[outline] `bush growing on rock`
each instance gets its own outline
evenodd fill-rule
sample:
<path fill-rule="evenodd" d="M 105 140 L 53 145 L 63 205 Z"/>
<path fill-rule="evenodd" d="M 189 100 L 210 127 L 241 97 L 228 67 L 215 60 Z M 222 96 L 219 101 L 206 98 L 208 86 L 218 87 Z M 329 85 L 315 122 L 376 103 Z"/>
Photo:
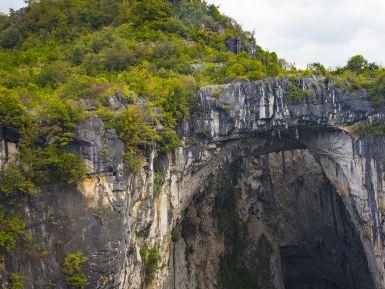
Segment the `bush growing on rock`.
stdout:
<path fill-rule="evenodd" d="M 166 153 L 170 152 L 177 148 L 181 146 L 181 142 L 176 132 L 168 128 L 165 128 L 158 131 L 159 137 L 159 139 L 157 143 L 158 145 L 157 147 L 158 151 Z"/>
<path fill-rule="evenodd" d="M 20 135 L 22 130 L 25 126 L 27 122 L 26 109 L 22 103 L 18 95 L 0 86 L 0 127 L 4 130 L 6 139 L 15 135 Z"/>
<path fill-rule="evenodd" d="M 81 252 L 71 253 L 67 254 L 64 260 L 64 264 L 63 271 L 66 276 L 66 284 L 72 288 L 83 288 L 87 285 L 88 281 L 87 277 L 83 271 L 88 262 L 88 258 Z"/>
<path fill-rule="evenodd" d="M 380 73 L 376 80 L 370 88 L 370 92 L 373 98 L 373 103 L 375 107 L 383 107 L 385 103 L 385 72 L 381 72 L 383 73 Z"/>
<path fill-rule="evenodd" d="M 21 170 L 14 165 L 8 165 L 3 171 L 0 176 L 0 197 L 7 198 L 13 198 L 22 195 L 32 194 L 36 194 L 38 191 L 33 182 L 28 178 L 25 175 Z"/>
<path fill-rule="evenodd" d="M 158 172 L 156 172 L 154 176 L 153 191 L 153 197 L 156 198 L 158 197 L 161 192 L 162 188 L 163 183 L 164 185 L 165 180 L 165 176 L 162 174 Z"/>
<path fill-rule="evenodd" d="M 25 283 L 21 275 L 16 273 L 8 273 L 6 277 L 7 280 L 8 278 L 9 285 L 3 288 L 5 289 L 23 289 L 25 285 Z"/>
<path fill-rule="evenodd" d="M 86 168 L 83 159 L 76 155 L 51 145 L 44 148 L 36 148 L 28 152 L 28 155 L 23 155 L 24 161 L 29 167 L 30 171 L 29 172 L 33 177 L 34 181 L 39 184 L 55 183 L 61 186 L 74 185 L 84 179 L 86 174 Z"/>
<path fill-rule="evenodd" d="M 72 133 L 77 123 L 84 118 L 82 109 L 77 106 L 77 104 L 70 100 L 63 101 L 62 99 L 55 97 L 49 97 L 46 101 L 40 108 L 38 116 L 35 120 L 40 126 L 37 138 L 44 139 L 44 143 L 51 145 L 56 144 L 62 146 L 68 145 L 72 139 Z"/>
<path fill-rule="evenodd" d="M 150 111 L 144 109 L 137 105 L 133 105 L 128 108 L 118 116 L 115 122 L 115 127 L 121 140 L 122 140 L 126 147 L 129 152 L 136 152 L 140 149 L 154 144 L 158 140 L 158 136 L 152 124 L 155 120 L 154 120 Z"/>
<path fill-rule="evenodd" d="M 143 268 L 144 272 L 144 276 L 142 280 L 142 288 L 146 288 L 155 278 L 160 268 L 161 258 L 159 252 L 159 248 L 155 246 L 147 245 L 140 250 L 140 254 L 142 259 Z"/>
<path fill-rule="evenodd" d="M 0 206 L 0 257 L 2 257 L 8 252 L 12 251 L 16 245 L 17 241 L 21 239 L 25 234 L 25 222 L 18 217 L 13 211 L 6 209 L 2 206 Z"/>

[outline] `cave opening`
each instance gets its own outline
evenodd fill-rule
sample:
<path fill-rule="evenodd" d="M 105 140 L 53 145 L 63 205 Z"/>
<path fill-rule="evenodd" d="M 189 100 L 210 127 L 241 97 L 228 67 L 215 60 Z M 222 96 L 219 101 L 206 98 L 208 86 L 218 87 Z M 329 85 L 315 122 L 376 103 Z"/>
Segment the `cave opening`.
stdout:
<path fill-rule="evenodd" d="M 196 195 L 192 203 L 186 210 L 181 232 L 183 253 L 188 277 L 186 282 L 200 288 L 248 289 L 375 289 L 362 243 L 343 200 L 324 173 L 316 158 L 307 149 L 301 148 L 255 155 L 245 155 L 232 163 L 218 175 L 212 176 L 207 190 Z"/>

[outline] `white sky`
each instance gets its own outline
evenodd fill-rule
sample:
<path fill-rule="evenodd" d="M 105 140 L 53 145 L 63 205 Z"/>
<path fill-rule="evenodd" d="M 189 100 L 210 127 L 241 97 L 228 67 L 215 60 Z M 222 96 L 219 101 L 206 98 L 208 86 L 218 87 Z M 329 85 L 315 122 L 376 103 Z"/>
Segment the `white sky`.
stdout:
<path fill-rule="evenodd" d="M 0 0 L 0 12 L 7 13 L 9 13 L 8 12 L 10 8 L 17 9 L 23 6 L 24 6 L 24 0 Z"/>
<path fill-rule="evenodd" d="M 258 43 L 262 48 L 277 52 L 278 56 L 303 67 L 312 62 L 320 62 L 327 66 L 329 65 L 336 66 L 345 64 L 349 57 L 356 54 L 362 54 L 370 61 L 374 61 L 378 63 L 385 63 L 385 0 L 234 0 L 207 0 L 207 2 L 219 5 L 222 12 L 236 19 L 247 30 L 254 31 Z M 24 0 L 0 0 L 0 11 L 7 12 L 9 8 L 18 8 L 24 5 Z"/>

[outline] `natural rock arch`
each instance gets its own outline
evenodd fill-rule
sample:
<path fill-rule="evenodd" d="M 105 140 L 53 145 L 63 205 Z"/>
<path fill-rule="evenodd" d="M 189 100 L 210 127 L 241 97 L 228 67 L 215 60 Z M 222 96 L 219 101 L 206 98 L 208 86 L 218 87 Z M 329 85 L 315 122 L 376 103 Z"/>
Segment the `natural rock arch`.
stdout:
<path fill-rule="evenodd" d="M 133 174 L 125 169 L 123 160 L 124 148 L 115 131 L 106 129 L 101 120 L 95 117 L 90 118 L 79 124 L 74 134 L 74 142 L 69 148 L 85 158 L 89 172 L 88 178 L 77 189 L 46 188 L 50 193 L 42 193 L 25 206 L 31 223 L 30 230 L 34 238 L 50 255 L 38 261 L 16 254 L 7 259 L 6 266 L 30 278 L 27 289 L 40 288 L 49 281 L 53 281 L 58 288 L 66 288 L 61 268 L 64 252 L 83 251 L 90 259 L 87 274 L 89 278 L 89 288 L 140 288 L 144 270 L 140 249 L 149 244 L 158 247 L 163 266 L 151 284 L 153 288 L 184 288 L 175 284 L 176 274 L 189 275 L 177 262 L 174 255 L 178 229 L 182 230 L 182 224 L 188 210 L 197 199 L 207 196 L 211 185 L 241 159 L 244 165 L 253 159 L 260 165 L 260 156 L 276 159 L 273 153 L 291 151 L 308 159 L 305 167 L 312 167 L 320 179 L 331 184 L 331 194 L 338 197 L 344 213 L 338 214 L 343 218 L 351 218 L 348 222 L 355 231 L 362 247 L 374 289 L 384 288 L 383 231 L 382 227 L 385 193 L 383 178 L 383 161 L 385 157 L 385 139 L 381 137 L 367 137 L 355 138 L 350 126 L 359 121 L 384 117 L 371 107 L 370 96 L 364 91 L 349 92 L 321 78 L 306 78 L 301 81 L 302 88 L 311 93 L 298 100 L 288 98 L 290 79 L 274 79 L 252 82 L 248 81 L 236 82 L 227 85 L 203 88 L 198 93 L 200 111 L 180 127 L 180 134 L 184 136 L 186 144 L 169 155 L 157 155 L 155 151 L 150 154 L 145 168 L 138 174 Z M 159 195 L 154 195 L 154 173 L 161 173 L 164 178 Z M 48 209 L 52 218 L 59 221 L 54 224 L 41 224 L 39 220 L 44 220 Z M 263 249 L 269 247 L 267 242 L 261 240 Z M 269 164 L 273 166 L 281 161 L 274 160 Z M 241 175 L 237 180 L 245 180 L 245 176 Z M 298 162 L 294 156 L 291 161 Z"/>
<path fill-rule="evenodd" d="M 319 78 L 303 79 L 303 89 L 310 89 L 314 92 L 301 100 L 288 100 L 284 96 L 288 89 L 288 82 L 272 80 L 257 82 L 241 82 L 219 87 L 210 87 L 201 90 L 199 95 L 203 113 L 193 126 L 198 133 L 204 132 L 209 139 L 207 147 L 218 155 L 222 154 L 228 158 L 233 150 L 240 153 L 255 149 L 259 155 L 271 151 L 281 151 L 296 148 L 306 148 L 312 153 L 340 197 L 351 219 L 364 250 L 375 288 L 382 288 L 383 257 L 378 252 L 382 242 L 380 223 L 382 216 L 379 209 L 378 196 L 382 191 L 382 169 L 382 160 L 377 158 L 384 155 L 381 145 L 381 140 L 356 139 L 349 131 L 351 125 L 358 121 L 367 119 L 374 115 L 381 118 L 381 114 L 376 115 L 370 104 L 370 98 L 365 91 L 357 92 L 349 92 Z M 206 179 L 207 171 L 197 178 Z M 374 146 L 381 152 L 373 153 Z M 188 178 L 187 184 L 194 183 Z M 218 161 L 215 166 L 222 167 Z M 252 147 L 257 143 L 257 148 Z"/>
<path fill-rule="evenodd" d="M 272 153 L 281 153 L 292 151 L 305 151 L 308 156 L 314 155 L 313 162 L 318 165 L 325 177 L 330 181 L 330 185 L 339 197 L 338 203 L 345 212 L 343 217 L 348 219 L 351 229 L 356 239 L 356 246 L 360 247 L 358 251 L 362 250 L 363 258 L 357 262 L 364 267 L 360 269 L 363 275 L 367 273 L 366 277 L 369 283 L 359 283 L 359 277 L 354 281 L 358 287 L 350 287 L 341 280 L 341 287 L 331 287 L 336 283 L 331 283 L 330 288 L 382 288 L 380 282 L 381 275 L 376 258 L 372 241 L 368 237 L 367 233 L 368 227 L 372 225 L 371 219 L 363 220 L 369 216 L 361 216 L 359 212 L 365 212 L 365 204 L 358 203 L 366 199 L 362 194 L 366 189 L 363 182 L 357 180 L 357 174 L 362 174 L 363 160 L 353 157 L 353 140 L 345 131 L 324 128 L 317 131 L 306 129 L 299 130 L 289 129 L 273 136 L 268 132 L 253 135 L 235 140 L 222 140 L 215 145 L 211 145 L 210 150 L 214 159 L 205 164 L 202 168 L 203 172 L 198 171 L 186 179 L 186 184 L 181 186 L 189 186 L 193 188 L 194 181 L 192 179 L 202 180 L 190 197 L 188 201 L 182 201 L 187 208 L 187 212 L 191 211 L 191 207 L 201 206 L 207 192 L 210 192 L 210 185 L 217 175 L 222 175 L 225 170 L 231 178 L 231 171 L 240 169 L 232 165 L 240 159 L 246 159 L 258 156 L 268 156 Z M 178 276 L 179 283 L 164 288 L 193 288 L 195 284 L 191 284 Z M 260 287 L 263 288 L 285 288 L 275 279 L 275 287 Z M 187 275 L 188 273 L 182 269 L 175 269 L 182 265 L 175 265 L 174 269 L 182 271 L 178 274 Z M 210 215 L 203 215 L 204 222 L 210 222 Z M 311 288 L 324 288 L 328 283 L 320 283 L 318 287 L 308 287 Z M 210 175 L 205 169 L 217 167 Z M 200 216 L 195 216 L 195 221 L 198 225 Z M 359 196 L 352 194 L 354 190 L 360 192 Z M 277 274 L 281 274 L 280 268 L 276 268 Z M 188 213 L 180 219 L 189 218 Z M 308 288 L 296 286 L 286 288 Z M 280 266 L 279 261 L 275 260 L 276 266 Z M 279 258 L 277 252 L 274 252 L 275 258 Z M 179 263 L 184 258 L 179 256 Z M 219 254 L 226 254 L 219 250 Z M 203 211 L 208 210 L 207 205 Z M 284 278 L 275 276 L 280 280 Z M 209 194 L 209 199 L 214 197 Z M 201 199 L 197 203 L 196 198 Z"/>

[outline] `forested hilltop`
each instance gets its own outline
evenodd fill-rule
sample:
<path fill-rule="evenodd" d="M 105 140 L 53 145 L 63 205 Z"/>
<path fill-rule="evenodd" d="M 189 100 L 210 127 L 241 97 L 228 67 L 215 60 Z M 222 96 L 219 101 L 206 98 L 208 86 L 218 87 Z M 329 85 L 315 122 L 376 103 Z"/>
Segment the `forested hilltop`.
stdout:
<path fill-rule="evenodd" d="M 158 0 L 136 1 L 104 0 L 100 1 L 76 0 L 49 1 L 30 1 L 27 7 L 1 17 L 0 50 L 1 124 L 7 137 L 21 142 L 23 159 L 34 178 L 43 182 L 48 173 L 64 169 L 66 173 L 60 173 L 63 182 L 73 182 L 81 177 L 83 169 L 60 168 L 63 166 L 82 167 L 72 155 L 62 153 L 71 139 L 71 134 L 76 122 L 92 114 L 97 114 L 109 125 L 116 128 L 127 147 L 127 159 L 133 168 L 139 165 L 140 149 L 156 143 L 160 151 L 169 151 L 180 143 L 174 129 L 181 120 L 189 115 L 194 106 L 197 88 L 207 85 L 223 83 L 240 78 L 259 79 L 280 74 L 282 70 L 276 54 L 264 51 L 256 45 L 252 34 L 243 31 L 232 19 L 221 15 L 215 6 L 198 2 L 182 1 L 175 5 Z M 127 106 L 126 110 L 117 109 L 113 101 L 119 101 Z M 240 53 L 230 52 L 232 46 Z"/>
<path fill-rule="evenodd" d="M 46 0 L 42 1 L 28 1 L 27 7 L 0 17 L 0 81 L 1 125 L 7 137 L 20 142 L 22 157 L 34 178 L 44 182 L 47 172 L 54 173 L 53 167 L 66 170 L 60 174 L 63 182 L 74 182 L 82 176 L 83 169 L 58 168 L 63 165 L 82 167 L 72 155 L 62 153 L 69 142 L 75 123 L 91 114 L 97 114 L 109 125 L 116 128 L 127 147 L 127 160 L 133 168 L 139 166 L 140 150 L 146 146 L 157 144 L 160 151 L 169 151 L 180 144 L 174 128 L 194 110 L 197 89 L 205 85 L 226 83 L 236 79 L 247 79 L 256 80 L 290 73 L 296 86 L 298 71 L 288 65 L 275 54 L 263 50 L 258 46 L 252 34 L 244 31 L 234 20 L 221 14 L 216 6 L 198 1 L 182 1 L 174 3 L 159 0 L 133 1 Z M 303 74 L 336 74 L 341 76 L 338 81 L 350 88 L 366 87 L 383 71 L 375 64 L 370 64 L 360 55 L 351 59 L 346 67 L 330 72 L 320 64 L 312 64 L 307 71 L 299 71 Z M 114 105 L 116 101 L 124 103 L 128 109 L 123 111 Z M 298 98 L 304 94 L 294 89 L 292 95 Z M 379 105 L 383 99 L 376 99 Z"/>
<path fill-rule="evenodd" d="M 252 33 L 245 32 L 235 21 L 219 12 L 216 6 L 198 1 L 182 1 L 166 2 L 159 0 L 97 0 L 49 0 L 35 1 L 29 0 L 25 8 L 0 16 L 0 121 L 1 133 L 5 139 L 16 144 L 19 152 L 17 161 L 5 168 L 0 178 L 0 200 L 10 205 L 0 210 L 0 248 L 3 254 L 13 249 L 18 239 L 25 238 L 25 224 L 9 208 L 16 207 L 20 198 L 29 194 L 37 194 L 40 187 L 48 183 L 55 183 L 65 186 L 74 185 L 85 177 L 86 169 L 82 159 L 67 150 L 76 123 L 92 115 L 98 115 L 108 127 L 115 128 L 125 147 L 127 168 L 132 171 L 139 170 L 146 157 L 146 149 L 156 147 L 159 152 L 167 153 L 181 145 L 181 140 L 177 133 L 178 127 L 196 109 L 196 92 L 201 87 L 213 84 L 223 84 L 239 79 L 257 80 L 269 77 L 289 76 L 294 86 L 289 97 L 301 98 L 307 93 L 301 89 L 301 76 L 313 74 L 322 75 L 347 89 L 369 88 L 376 106 L 381 107 L 384 101 L 385 79 L 384 69 L 366 60 L 361 56 L 352 57 L 346 66 L 338 69 L 327 69 L 318 63 L 310 64 L 307 70 L 297 70 L 278 58 L 274 52 L 265 51 L 257 45 Z"/>

